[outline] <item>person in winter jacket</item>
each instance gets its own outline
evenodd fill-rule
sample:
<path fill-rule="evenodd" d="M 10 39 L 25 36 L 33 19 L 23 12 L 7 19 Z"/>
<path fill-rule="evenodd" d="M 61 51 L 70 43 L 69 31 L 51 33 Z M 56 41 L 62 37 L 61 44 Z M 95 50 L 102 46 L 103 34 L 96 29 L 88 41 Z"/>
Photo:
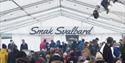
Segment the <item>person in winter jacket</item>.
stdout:
<path fill-rule="evenodd" d="M 63 53 L 59 50 L 61 49 L 55 49 L 55 50 L 51 57 L 50 56 L 50 60 L 49 63 L 53 63 L 60 62 L 64 62 L 62 54 Z"/>
<path fill-rule="evenodd" d="M 121 47 L 121 53 L 122 63 L 125 63 L 125 35 L 122 40 L 123 42 L 122 46 Z"/>
<path fill-rule="evenodd" d="M 29 57 L 28 59 L 27 56 L 25 52 L 21 51 L 20 50 L 17 54 L 16 59 L 16 63 L 30 63 Z"/>
<path fill-rule="evenodd" d="M 38 54 L 38 59 L 34 62 L 36 63 L 40 63 L 38 62 L 42 63 L 46 63 L 46 53 L 44 51 L 40 51 Z"/>
<path fill-rule="evenodd" d="M 20 48 L 21 52 L 23 50 L 28 50 L 28 46 L 24 39 L 22 39 L 22 43 Z"/>
<path fill-rule="evenodd" d="M 79 41 L 78 48 L 81 52 L 82 51 L 84 46 L 84 39 L 81 39 L 83 40 Z"/>
<path fill-rule="evenodd" d="M 114 59 L 113 58 L 112 50 L 111 49 L 113 42 L 113 38 L 112 37 L 108 37 L 107 39 L 107 43 L 105 45 L 103 49 L 103 56 L 104 60 L 108 63 L 113 63 Z"/>
<path fill-rule="evenodd" d="M 41 42 L 40 46 L 40 50 L 44 49 L 45 51 L 46 47 L 46 39 L 45 39 Z"/>
<path fill-rule="evenodd" d="M 8 50 L 14 50 L 12 49 L 17 48 L 17 46 L 12 39 L 11 41 L 10 39 L 10 43 L 8 45 Z"/>
<path fill-rule="evenodd" d="M 17 53 L 18 55 L 19 51 L 17 48 L 13 48 L 8 54 L 8 56 L 7 63 L 16 63 Z"/>
<path fill-rule="evenodd" d="M 77 63 L 78 59 L 76 56 L 76 54 L 75 50 L 70 50 L 70 54 L 68 60 L 65 62 L 70 63 Z"/>
<path fill-rule="evenodd" d="M 89 49 L 92 56 L 95 56 L 97 51 L 96 48 L 96 47 L 93 41 L 92 41 L 89 46 Z"/>
<path fill-rule="evenodd" d="M 113 46 L 114 51 L 115 52 L 113 52 L 116 58 L 119 58 L 120 56 L 120 49 L 119 44 L 115 43 L 114 44 L 114 48 Z"/>
<path fill-rule="evenodd" d="M 2 44 L 2 49 L 0 51 L 0 63 L 7 63 L 7 57 L 8 55 L 6 47 L 8 47 L 4 44 Z"/>
<path fill-rule="evenodd" d="M 62 43 L 62 48 L 63 52 L 65 52 L 67 48 L 67 44 L 63 42 Z"/>
<path fill-rule="evenodd" d="M 70 47 L 72 49 L 76 49 L 77 47 L 77 42 L 75 41 L 74 40 Z"/>
<path fill-rule="evenodd" d="M 55 44 L 54 40 L 51 40 L 50 47 L 51 48 L 55 48 Z"/>
<path fill-rule="evenodd" d="M 56 43 L 56 48 L 61 48 L 61 44 L 59 39 Z"/>

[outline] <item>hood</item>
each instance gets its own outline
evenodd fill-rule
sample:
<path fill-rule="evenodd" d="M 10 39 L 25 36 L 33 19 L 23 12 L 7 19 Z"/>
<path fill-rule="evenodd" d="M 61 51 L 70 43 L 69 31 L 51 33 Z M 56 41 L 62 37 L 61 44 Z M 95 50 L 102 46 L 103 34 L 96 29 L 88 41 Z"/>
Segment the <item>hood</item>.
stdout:
<path fill-rule="evenodd" d="M 1 48 L 0 53 L 4 53 L 8 51 L 6 49 L 2 49 Z"/>

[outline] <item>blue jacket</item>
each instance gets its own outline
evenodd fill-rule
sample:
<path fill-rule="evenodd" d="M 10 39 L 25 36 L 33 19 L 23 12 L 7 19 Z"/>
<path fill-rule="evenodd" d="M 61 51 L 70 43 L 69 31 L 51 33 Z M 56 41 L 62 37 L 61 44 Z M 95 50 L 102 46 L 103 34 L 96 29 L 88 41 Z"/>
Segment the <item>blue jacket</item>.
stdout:
<path fill-rule="evenodd" d="M 120 55 L 120 48 L 118 47 L 114 47 L 114 55 L 117 57 L 121 56 Z"/>
<path fill-rule="evenodd" d="M 81 52 L 83 50 L 84 42 L 83 41 L 79 41 L 78 48 Z"/>
<path fill-rule="evenodd" d="M 55 44 L 56 45 L 54 41 L 51 41 L 50 46 L 50 48 L 55 48 Z"/>
<path fill-rule="evenodd" d="M 60 48 L 61 46 L 60 41 L 57 41 L 56 44 L 56 48 Z"/>

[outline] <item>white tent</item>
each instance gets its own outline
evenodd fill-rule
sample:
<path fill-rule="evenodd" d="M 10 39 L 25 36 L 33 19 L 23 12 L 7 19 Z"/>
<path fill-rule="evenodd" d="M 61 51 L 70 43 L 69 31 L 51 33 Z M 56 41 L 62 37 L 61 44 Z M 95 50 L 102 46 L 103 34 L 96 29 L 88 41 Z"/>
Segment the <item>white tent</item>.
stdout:
<path fill-rule="evenodd" d="M 15 42 L 20 41 L 19 38 L 21 39 L 25 36 L 18 36 L 29 32 L 29 28 L 30 28 L 33 26 L 62 26 L 60 25 L 70 26 L 71 24 L 77 26 L 83 26 L 81 25 L 88 26 L 94 26 L 97 31 L 94 33 L 98 35 L 95 36 L 94 34 L 90 36 L 93 37 L 106 37 L 110 35 L 112 36 L 113 34 L 114 38 L 120 39 L 122 34 L 124 34 L 125 32 L 125 1 L 123 0 L 118 0 L 118 2 L 114 3 L 115 4 L 111 3 L 111 7 L 109 13 L 110 14 L 106 14 L 106 11 L 105 11 L 102 6 L 100 10 L 100 15 L 98 19 L 94 19 L 92 15 L 94 8 L 95 10 L 96 5 L 100 5 L 101 1 L 102 0 L 0 0 L 0 34 L 12 33 L 15 38 Z M 33 41 L 36 37 L 34 39 L 30 40 L 30 37 L 32 36 L 27 36 L 28 41 L 39 42 L 40 42 L 40 40 L 38 36 L 37 39 L 39 39 L 39 40 Z M 20 32 L 18 31 L 21 31 L 26 32 L 24 33 Z M 3 42 L 6 42 L 6 40 L 4 41 L 3 39 Z M 19 45 L 21 43 L 18 43 L 18 47 Z M 37 50 L 37 48 L 36 48 L 33 50 Z M 105 35 L 102 34 L 107 34 L 107 36 Z M 34 47 L 31 47 L 32 50 Z M 102 33 L 99 35 L 97 34 Z M 36 43 L 31 44 L 32 45 Z M 39 43 L 36 44 L 39 45 Z M 56 37 L 58 37 L 57 35 Z M 62 39 L 64 39 L 63 37 Z M 104 41 L 103 39 L 102 41 Z"/>
<path fill-rule="evenodd" d="M 100 15 L 99 19 L 94 19 L 92 16 L 93 10 L 94 10 L 96 5 L 100 5 L 101 1 L 102 0 L 0 0 L 0 32 L 4 32 L 12 30 L 23 27 L 29 25 L 31 25 L 37 22 L 43 21 L 54 18 L 54 17 L 61 16 L 67 17 L 73 19 L 97 26 L 107 29 L 109 29 L 113 31 L 115 31 L 119 33 L 124 33 L 125 31 L 125 8 L 124 4 L 119 3 L 112 4 L 112 6 L 109 14 L 105 14 L 107 13 L 101 8 Z M 124 3 L 124 1 L 122 2 Z"/>

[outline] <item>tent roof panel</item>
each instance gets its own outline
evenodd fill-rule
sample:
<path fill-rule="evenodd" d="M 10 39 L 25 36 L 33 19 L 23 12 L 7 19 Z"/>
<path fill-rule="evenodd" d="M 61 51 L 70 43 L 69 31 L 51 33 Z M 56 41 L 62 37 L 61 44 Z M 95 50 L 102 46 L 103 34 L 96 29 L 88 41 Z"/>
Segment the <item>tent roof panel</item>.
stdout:
<path fill-rule="evenodd" d="M 5 1 L 7 2 L 0 3 L 0 12 L 4 11 L 18 7 L 14 4 L 14 3 L 10 1 Z"/>

